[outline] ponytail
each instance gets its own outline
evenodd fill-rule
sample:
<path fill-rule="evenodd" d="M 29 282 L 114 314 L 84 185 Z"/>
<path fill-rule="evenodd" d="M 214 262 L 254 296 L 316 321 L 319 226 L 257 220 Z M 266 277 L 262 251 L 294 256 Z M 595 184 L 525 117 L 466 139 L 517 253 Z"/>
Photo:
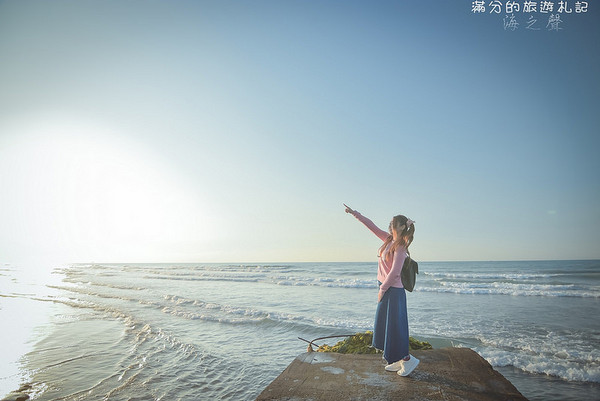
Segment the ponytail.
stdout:
<path fill-rule="evenodd" d="M 400 247 L 404 248 L 409 253 L 408 249 L 413 240 L 415 230 L 414 221 L 402 215 L 396 215 L 393 219 L 390 225 L 390 233 L 392 226 L 398 234 L 396 241 L 393 240 L 393 235 L 392 233 L 388 236 L 379 250 L 378 256 L 388 258 L 384 254 L 388 246 L 392 244 L 389 250 L 389 254 L 392 254 Z"/>

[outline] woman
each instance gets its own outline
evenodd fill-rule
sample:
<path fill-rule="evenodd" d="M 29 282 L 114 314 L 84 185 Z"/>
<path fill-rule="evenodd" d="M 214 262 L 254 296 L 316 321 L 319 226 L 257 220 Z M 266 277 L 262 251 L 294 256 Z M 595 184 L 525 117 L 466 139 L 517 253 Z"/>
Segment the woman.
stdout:
<path fill-rule="evenodd" d="M 360 221 L 384 242 L 379 249 L 378 260 L 378 278 L 379 284 L 378 303 L 375 320 L 373 339 L 373 346 L 378 349 L 383 350 L 383 355 L 388 364 L 385 369 L 389 371 L 395 371 L 398 375 L 407 376 L 418 366 L 420 360 L 409 354 L 409 340 L 406 298 L 406 294 L 401 281 L 401 270 L 415 232 L 414 221 L 402 215 L 395 216 L 389 224 L 389 233 L 379 228 L 369 219 L 344 204 L 346 213 L 350 213 Z"/>

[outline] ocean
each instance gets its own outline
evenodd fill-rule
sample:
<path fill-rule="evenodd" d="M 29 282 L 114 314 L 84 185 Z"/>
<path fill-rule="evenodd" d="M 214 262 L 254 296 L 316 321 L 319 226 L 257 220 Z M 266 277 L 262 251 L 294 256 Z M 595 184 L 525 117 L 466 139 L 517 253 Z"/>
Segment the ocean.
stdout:
<path fill-rule="evenodd" d="M 252 400 L 307 347 L 298 337 L 309 339 L 331 335 L 343 335 L 372 329 L 377 299 L 376 262 L 370 263 L 162 264 L 84 264 L 28 267 L 8 265 L 0 266 L 0 320 L 2 324 L 0 375 L 0 397 L 28 383 L 32 400 Z M 579 261 L 459 262 L 421 262 L 415 291 L 407 294 L 410 334 L 416 338 L 431 342 L 433 346 L 471 347 L 501 372 L 530 400 L 584 400 L 600 398 L 600 260 Z"/>

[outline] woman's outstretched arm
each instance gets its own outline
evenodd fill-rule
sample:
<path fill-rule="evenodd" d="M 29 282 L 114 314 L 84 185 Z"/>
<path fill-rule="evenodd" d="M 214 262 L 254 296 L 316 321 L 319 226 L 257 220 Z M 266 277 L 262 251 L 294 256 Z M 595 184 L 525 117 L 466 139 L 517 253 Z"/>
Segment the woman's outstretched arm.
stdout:
<path fill-rule="evenodd" d="M 346 206 L 345 212 L 351 214 L 361 222 L 371 231 L 379 238 L 384 242 L 387 238 L 391 234 L 377 227 L 371 220 L 366 217 L 361 215 L 358 211 L 352 209 L 344 203 L 345 208 Z"/>

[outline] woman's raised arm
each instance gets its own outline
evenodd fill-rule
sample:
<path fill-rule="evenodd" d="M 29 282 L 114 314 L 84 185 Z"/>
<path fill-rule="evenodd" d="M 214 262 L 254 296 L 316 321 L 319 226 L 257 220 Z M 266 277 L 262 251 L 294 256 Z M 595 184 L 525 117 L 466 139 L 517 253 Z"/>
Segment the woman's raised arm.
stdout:
<path fill-rule="evenodd" d="M 371 231 L 379 238 L 384 242 L 391 234 L 381 229 L 374 224 L 371 220 L 366 217 L 361 215 L 358 211 L 352 209 L 344 203 L 345 208 L 346 206 L 345 212 L 351 214 L 361 222 Z"/>

